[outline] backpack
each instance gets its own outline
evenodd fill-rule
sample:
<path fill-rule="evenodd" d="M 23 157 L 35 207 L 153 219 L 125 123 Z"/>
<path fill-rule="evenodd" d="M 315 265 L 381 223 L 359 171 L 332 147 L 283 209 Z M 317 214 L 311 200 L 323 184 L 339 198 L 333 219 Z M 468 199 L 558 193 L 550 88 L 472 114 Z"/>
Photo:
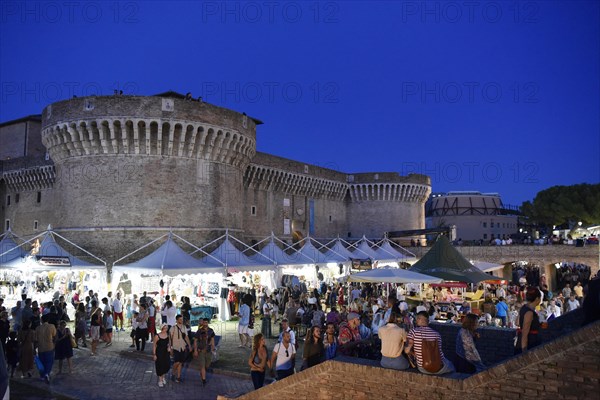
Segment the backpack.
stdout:
<path fill-rule="evenodd" d="M 437 340 L 422 340 L 422 368 L 431 373 L 437 373 L 442 369 L 443 365 L 441 358 Z"/>

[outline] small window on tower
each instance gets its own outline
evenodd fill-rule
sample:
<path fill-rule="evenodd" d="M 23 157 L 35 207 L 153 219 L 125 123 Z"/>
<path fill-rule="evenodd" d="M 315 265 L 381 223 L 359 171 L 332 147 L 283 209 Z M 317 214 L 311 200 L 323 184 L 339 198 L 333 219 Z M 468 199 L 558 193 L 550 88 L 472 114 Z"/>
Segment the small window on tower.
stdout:
<path fill-rule="evenodd" d="M 33 228 L 36 232 L 38 229 L 38 225 L 39 225 L 37 220 L 35 220 L 34 219 Z"/>
<path fill-rule="evenodd" d="M 256 206 L 251 206 L 250 211 L 251 211 L 251 215 L 254 216 L 256 216 Z"/>
<path fill-rule="evenodd" d="M 41 203 L 41 192 L 37 192 L 37 203 Z"/>

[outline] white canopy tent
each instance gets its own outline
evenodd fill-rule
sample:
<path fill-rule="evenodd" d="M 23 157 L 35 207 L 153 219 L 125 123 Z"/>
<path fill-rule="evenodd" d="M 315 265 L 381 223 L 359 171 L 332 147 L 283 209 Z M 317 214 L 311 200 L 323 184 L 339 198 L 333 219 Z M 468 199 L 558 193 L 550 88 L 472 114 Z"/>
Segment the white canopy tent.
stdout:
<path fill-rule="evenodd" d="M 214 240 L 202 247 L 203 251 L 222 240 L 222 243 L 214 250 L 210 254 L 210 256 L 219 260 L 225 265 L 227 272 L 233 276 L 229 280 L 238 285 L 243 285 L 242 282 L 248 283 L 247 279 L 241 279 L 244 277 L 249 278 L 251 274 L 255 283 L 258 282 L 270 290 L 274 290 L 277 286 L 275 277 L 276 261 L 267 254 L 257 253 L 252 257 L 247 256 L 244 252 L 245 251 L 254 250 L 230 234 L 227 229 L 225 234 Z M 233 243 L 238 243 L 239 247 L 245 250 L 240 250 Z M 209 256 L 202 258 L 203 261 Z"/>
<path fill-rule="evenodd" d="M 351 282 L 387 283 L 440 283 L 444 280 L 440 278 L 433 277 L 410 271 L 398 268 L 383 267 L 383 268 L 374 269 L 360 272 L 349 276 L 347 281 Z"/>
<path fill-rule="evenodd" d="M 257 253 L 248 257 L 258 263 L 265 263 L 271 261 L 275 266 L 297 265 L 301 265 L 314 262 L 314 261 L 301 253 L 295 252 L 290 255 L 285 252 L 282 248 L 277 245 L 276 241 L 283 245 L 285 247 L 289 247 L 286 243 L 275 237 L 273 232 L 270 237 L 264 239 L 250 248 L 251 249 L 261 245 L 263 242 L 268 240 L 267 244 Z"/>
<path fill-rule="evenodd" d="M 502 264 L 493 263 L 489 262 L 473 260 L 470 260 L 471 263 L 482 271 L 485 272 L 491 272 L 499 270 L 504 268 L 504 265 Z"/>
<path fill-rule="evenodd" d="M 391 259 L 397 262 L 406 262 L 408 263 L 417 261 L 415 254 L 395 244 L 393 245 L 387 237 L 386 237 L 378 242 L 377 245 L 376 252 L 379 256 L 378 260 L 387 261 Z M 405 254 L 396 249 L 398 248 L 405 252 Z"/>
<path fill-rule="evenodd" d="M 106 262 L 57 233 L 52 231 L 49 226 L 48 230 L 24 242 L 18 246 L 21 252 L 21 256 L 2 263 L 2 268 L 27 269 L 33 272 L 50 271 L 59 271 L 89 269 L 97 269 L 106 270 Z M 101 262 L 101 264 L 95 264 L 81 259 L 73 255 L 67 251 L 56 242 L 55 235 L 95 259 Z M 33 242 L 33 250 L 28 254 L 22 250 L 23 246 Z M 43 237 L 42 242 L 39 244 L 39 239 Z M 7 253 L 14 251 L 14 248 L 6 252 Z"/>
<path fill-rule="evenodd" d="M 5 268 L 9 267 L 4 265 L 10 261 L 20 258 L 25 257 L 27 254 L 16 242 L 12 237 L 17 237 L 9 230 L 1 235 L 0 246 L 0 267 Z"/>
<path fill-rule="evenodd" d="M 191 274 L 217 273 L 224 274 L 224 264 L 217 259 L 209 255 L 201 260 L 195 258 L 188 254 L 178 245 L 174 242 L 173 237 L 177 238 L 192 246 L 194 246 L 177 235 L 171 232 L 163 235 L 114 262 L 113 267 L 113 273 L 134 273 L 146 275 L 157 275 L 172 276 Z M 148 255 L 134 262 L 123 264 L 118 264 L 123 260 L 143 249 L 161 240 L 167 236 L 167 240 L 157 249 Z"/>
<path fill-rule="evenodd" d="M 219 291 L 223 284 L 226 269 L 224 263 L 171 231 L 155 239 L 118 260 L 113 265 L 114 281 L 120 284 L 128 280 L 121 281 L 121 275 L 126 273 L 131 281 L 133 293 L 147 290 L 151 293 L 160 286 L 160 291 L 169 294 L 192 297 L 192 305 L 216 307 L 219 311 L 219 317 L 223 320 L 229 319 L 229 310 L 225 300 L 218 297 Z M 123 264 L 118 264 L 136 253 L 166 238 L 165 242 L 150 254 L 134 262 Z M 196 252 L 207 255 L 202 259 L 198 259 L 185 252 L 173 239 L 177 239 L 194 248 Z M 136 277 L 131 280 L 131 273 Z M 215 289 L 212 293 L 211 288 Z"/>
<path fill-rule="evenodd" d="M 325 264 L 329 262 L 339 262 L 338 260 L 344 258 L 338 255 L 337 254 L 337 259 L 330 260 L 327 256 L 317 249 L 312 243 L 312 238 L 308 236 L 297 243 L 302 243 L 302 247 L 295 252 L 301 255 L 312 261 L 311 264 L 319 264 L 317 263 Z"/>
<path fill-rule="evenodd" d="M 328 245 L 328 249 L 325 253 L 326 257 L 334 258 L 336 256 L 340 256 L 344 258 L 344 261 L 349 261 L 350 258 L 356 258 L 344 245 L 342 240 L 339 237 L 333 241 L 336 243 L 329 247 L 330 243 Z"/>
<path fill-rule="evenodd" d="M 243 271 L 272 271 L 274 268 L 274 261 L 267 256 L 262 255 L 260 260 L 252 259 L 236 248 L 232 241 L 239 243 L 245 250 L 249 248 L 246 244 L 232 236 L 231 236 L 227 230 L 225 234 L 202 247 L 202 251 L 206 253 L 206 248 L 223 239 L 223 242 L 207 256 L 200 259 L 203 261 L 210 261 L 209 257 L 220 261 L 228 270 Z"/>
<path fill-rule="evenodd" d="M 364 235 L 361 240 L 357 243 L 350 245 L 354 250 L 351 251 L 355 258 L 363 258 L 367 257 L 373 260 L 378 260 L 379 256 L 376 251 L 372 249 L 370 245 L 370 242 Z"/>
<path fill-rule="evenodd" d="M 47 230 L 18 245 L 19 256 L 8 261 L 2 263 L 3 272 L 14 275 L 18 273 L 20 285 L 19 292 L 26 293 L 35 288 L 41 300 L 51 299 L 57 291 L 64 292 L 77 289 L 84 291 L 89 289 L 100 290 L 105 287 L 107 274 L 105 262 L 88 251 L 52 230 L 50 225 Z M 81 251 L 98 263 L 87 261 L 73 255 L 56 242 L 57 237 Z M 1 254 L 16 254 L 14 247 Z M 31 245 L 31 251 L 23 250 L 26 245 Z"/>

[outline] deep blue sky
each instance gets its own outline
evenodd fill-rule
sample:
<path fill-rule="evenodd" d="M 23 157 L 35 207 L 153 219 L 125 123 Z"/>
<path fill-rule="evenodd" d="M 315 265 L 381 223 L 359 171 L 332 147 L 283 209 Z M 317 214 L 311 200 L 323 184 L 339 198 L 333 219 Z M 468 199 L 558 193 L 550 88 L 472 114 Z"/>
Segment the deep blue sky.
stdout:
<path fill-rule="evenodd" d="M 40 112 L 48 103 L 75 95 L 110 94 L 117 87 L 129 94 L 149 95 L 170 89 L 203 97 L 207 102 L 245 112 L 264 121 L 257 134 L 258 150 L 347 172 L 396 171 L 400 173 L 421 172 L 432 176 L 433 191 L 472 190 L 500 193 L 507 204 L 519 204 L 549 186 L 600 182 L 600 1 L 481 2 L 471 9 L 462 2 L 428 2 L 424 11 L 422 1 L 266 2 L 27 2 L 0 2 L 0 122 Z"/>

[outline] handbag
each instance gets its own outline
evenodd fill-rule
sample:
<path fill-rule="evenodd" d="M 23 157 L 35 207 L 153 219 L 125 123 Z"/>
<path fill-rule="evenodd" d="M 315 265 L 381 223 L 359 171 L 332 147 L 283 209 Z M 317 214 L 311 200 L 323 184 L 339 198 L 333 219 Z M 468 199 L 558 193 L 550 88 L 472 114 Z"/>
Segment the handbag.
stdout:
<path fill-rule="evenodd" d="M 72 348 L 78 348 L 78 345 L 76 340 L 69 332 L 69 336 Z"/>
<path fill-rule="evenodd" d="M 437 373 L 442 369 L 443 365 L 441 358 L 437 340 L 422 340 L 422 353 L 423 363 L 422 368 L 431 373 Z"/>

